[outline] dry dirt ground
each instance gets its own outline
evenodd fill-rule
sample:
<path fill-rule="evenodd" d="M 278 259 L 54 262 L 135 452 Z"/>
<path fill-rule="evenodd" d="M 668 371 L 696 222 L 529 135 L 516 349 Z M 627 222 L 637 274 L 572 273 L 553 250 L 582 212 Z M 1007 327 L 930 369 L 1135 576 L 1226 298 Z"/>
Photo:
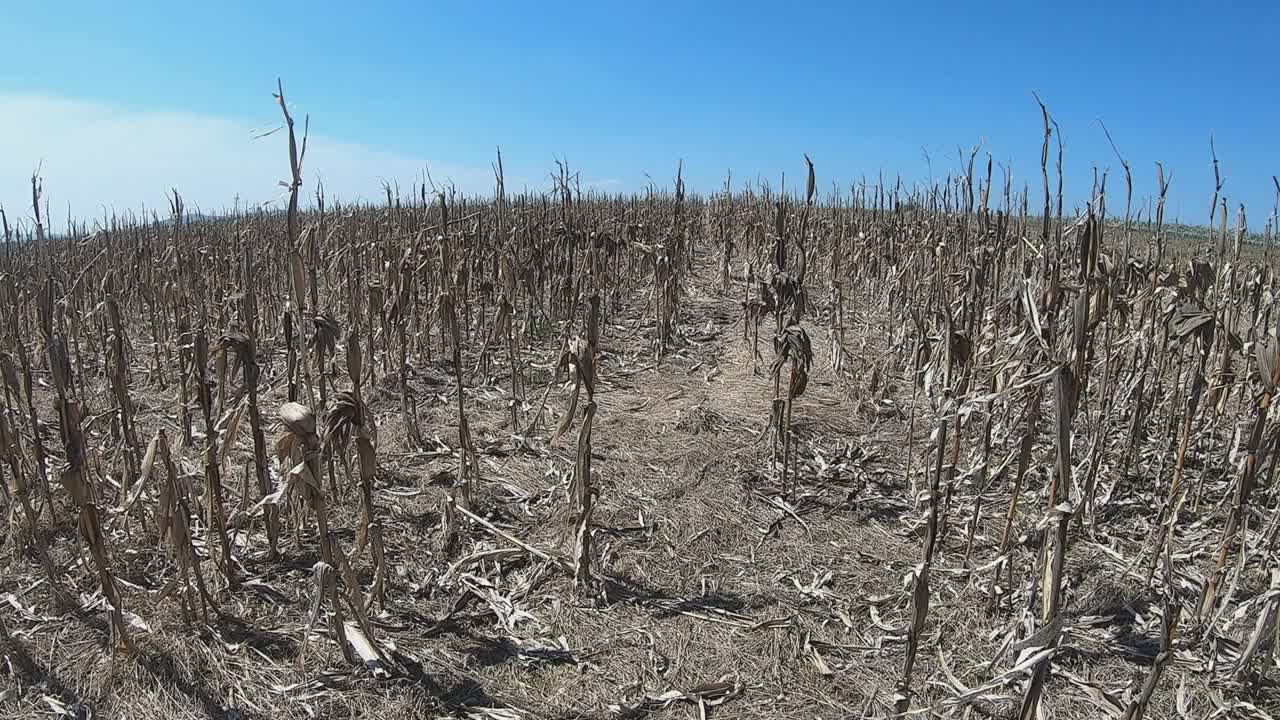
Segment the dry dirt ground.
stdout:
<path fill-rule="evenodd" d="M 65 506 L 46 538 L 86 608 L 81 614 L 56 614 L 34 559 L 6 542 L 7 566 L 0 582 L 0 615 L 7 629 L 0 672 L 0 717 L 191 718 L 640 718 L 842 718 L 890 715 L 910 610 L 905 578 L 920 554 L 920 522 L 905 477 L 910 388 L 899 370 L 879 379 L 879 397 L 868 397 L 869 377 L 835 378 L 827 366 L 825 318 L 808 321 L 816 355 L 812 381 L 794 409 L 802 478 L 794 499 L 782 503 L 769 477 L 770 318 L 761 330 L 764 360 L 756 370 L 742 335 L 739 282 L 728 298 L 713 291 L 709 264 L 695 271 L 681 318 L 682 346 L 655 363 L 643 296 L 635 298 L 605 329 L 595 430 L 595 569 L 607 579 L 597 593 L 579 594 L 564 572 L 477 525 L 471 528 L 461 556 L 484 555 L 456 567 L 440 553 L 443 491 L 458 466 L 453 382 L 446 367 L 415 366 L 412 384 L 431 449 L 408 449 L 394 380 L 379 378 L 370 403 L 380 422 L 375 502 L 383 517 L 389 575 L 388 604 L 374 613 L 377 640 L 393 659 L 390 679 L 351 668 L 323 628 L 304 644 L 317 546 L 313 525 L 283 541 L 284 559 L 268 563 L 260 525 L 235 539 L 246 582 L 228 590 L 206 562 L 222 611 L 206 625 L 185 628 L 173 600 L 154 600 L 175 569 L 153 534 L 107 510 L 113 557 L 134 623 L 135 652 L 109 655 L 106 615 L 89 569 L 78 561 L 76 525 Z M 935 568 L 934 595 L 916 674 L 914 708 L 931 707 L 998 676 L 1018 661 L 1017 649 L 1001 649 L 1019 615 L 1014 610 L 987 612 L 989 574 L 1006 494 L 996 487 L 988 498 L 967 564 L 965 540 L 973 493 L 958 495 Z M 494 526 L 547 553 L 568 552 L 570 523 L 565 493 L 574 460 L 574 432 L 549 445 L 547 433 L 567 407 L 568 387 L 552 386 L 542 427 L 521 444 L 507 425 L 507 379 L 499 374 L 465 389 L 483 472 L 474 506 Z M 1111 554 L 1083 545 L 1071 555 L 1070 606 L 1077 616 L 1099 617 L 1056 662 L 1046 701 L 1048 717 L 1098 716 L 1089 687 L 1117 690 L 1146 673 L 1159 637 L 1140 585 L 1117 579 L 1125 540 L 1101 539 Z M 1208 701 L 1195 675 L 1173 664 L 1147 717 L 1171 717 L 1178 686 L 1195 718 L 1204 716 Z M 871 302 L 849 322 L 854 368 L 879 367 L 886 343 Z M 164 426 L 177 435 L 170 394 L 160 395 L 139 370 L 138 398 L 143 437 Z M 553 333 L 525 353 L 530 369 L 529 411 L 536 410 L 551 376 L 557 338 Z M 985 691 L 967 711 L 975 717 L 1005 717 L 1016 708 L 1020 686 L 1010 682 Z M 349 490 L 334 504 L 339 536 L 348 549 L 354 542 L 357 495 Z M 274 356 L 265 371 L 264 416 L 272 418 L 282 399 L 282 359 Z M 236 450 L 226 485 L 237 506 L 250 445 L 245 434 Z M 1015 556 L 1016 582 L 1025 582 L 1033 548 Z M 919 422 L 916 469 L 927 452 L 928 422 Z M 200 477 L 194 448 L 182 449 L 187 474 Z M 366 583 L 371 579 L 368 552 L 354 563 Z M 111 408 L 104 394 L 93 411 Z"/>

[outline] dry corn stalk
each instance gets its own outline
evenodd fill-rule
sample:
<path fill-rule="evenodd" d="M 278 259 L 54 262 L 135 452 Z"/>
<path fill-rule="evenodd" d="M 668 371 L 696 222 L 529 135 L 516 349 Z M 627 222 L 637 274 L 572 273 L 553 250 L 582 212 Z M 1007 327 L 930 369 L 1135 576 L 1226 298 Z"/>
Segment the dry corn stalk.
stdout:
<path fill-rule="evenodd" d="M 1176 593 L 1172 571 L 1171 553 L 1166 553 L 1164 567 L 1163 606 L 1161 615 L 1160 638 L 1160 648 L 1151 669 L 1138 695 L 1132 698 L 1125 708 L 1122 720 L 1141 720 L 1152 698 L 1164 670 L 1173 660 L 1173 645 L 1182 608 L 1182 604 Z M 1240 667 L 1248 664 L 1247 655 L 1242 655 Z M 1275 605 L 1273 603 L 1271 609 L 1274 614 Z"/>
<path fill-rule="evenodd" d="M 1270 574 L 1270 586 L 1267 599 L 1256 620 L 1254 629 L 1250 634 L 1247 642 L 1233 670 L 1232 676 L 1236 682 L 1243 683 L 1248 680 L 1252 664 L 1262 652 L 1263 667 L 1258 670 L 1259 674 L 1265 673 L 1265 661 L 1280 649 L 1277 642 L 1280 613 L 1280 568 L 1272 568 Z"/>
<path fill-rule="evenodd" d="M 123 603 L 112 572 L 107 543 L 103 533 L 96 504 L 96 495 L 86 470 L 85 449 L 80 405 L 66 397 L 62 379 L 69 369 L 65 362 L 65 353 L 60 339 L 55 339 L 51 356 L 55 361 L 54 373 L 59 394 L 58 404 L 67 461 L 61 475 L 61 483 L 78 510 L 78 526 L 81 537 L 87 546 L 98 574 L 101 591 L 109 605 L 113 647 L 132 648 L 124 618 Z"/>
<path fill-rule="evenodd" d="M 781 437 L 781 454 L 778 466 L 780 487 L 783 494 L 789 497 L 792 488 L 788 481 L 791 462 L 792 419 L 794 402 L 806 389 L 813 360 L 812 346 L 807 332 L 799 324 L 791 324 L 775 340 L 776 356 L 770 371 L 776 382 L 785 366 L 788 372 L 787 395 L 781 403 L 774 402 L 777 432 Z"/>
<path fill-rule="evenodd" d="M 208 591 L 201 568 L 200 560 L 193 543 L 190 527 L 190 503 L 173 459 L 167 434 L 162 428 L 151 442 L 144 457 L 138 484 L 143 486 L 154 471 L 158 461 L 165 472 L 159 490 L 159 499 L 156 516 L 158 534 L 163 544 L 168 546 L 178 566 L 178 573 L 157 596 L 158 601 L 177 591 L 184 620 L 190 623 L 190 611 L 194 606 L 193 595 L 198 596 L 203 620 L 208 623 L 208 606 L 219 607 Z"/>
<path fill-rule="evenodd" d="M 362 399 L 361 382 L 363 362 L 358 333 L 353 329 L 346 337 L 346 362 L 349 377 L 352 383 L 352 391 L 340 393 L 328 416 L 327 444 L 345 453 L 352 437 L 356 442 L 362 514 L 354 554 L 358 558 L 368 541 L 370 529 L 377 521 L 374 510 L 372 492 L 376 466 L 377 425 Z"/>
<path fill-rule="evenodd" d="M 1055 393 L 1057 421 L 1056 462 L 1049 490 L 1050 507 L 1042 525 L 1046 539 L 1041 548 L 1040 566 L 1042 570 L 1040 592 L 1042 602 L 1041 627 L 1051 627 L 1058 622 L 1066 557 L 1071 507 L 1062 496 L 1071 485 L 1072 452 L 1071 445 L 1072 398 L 1074 393 L 1074 383 L 1070 368 L 1063 363 L 1056 372 Z M 1022 720 L 1033 720 L 1037 715 L 1052 656 L 1048 655 L 1036 664 L 1022 700 L 1019 716 Z M 1056 636 L 1049 646 L 1054 647 L 1057 641 Z M 1049 533 L 1051 527 L 1054 531 L 1051 540 Z"/>
<path fill-rule="evenodd" d="M 340 551 L 336 549 L 336 539 L 330 530 L 327 506 L 322 482 L 321 463 L 322 443 L 318 435 L 315 415 L 310 409 L 296 402 L 287 402 L 280 408 L 279 416 L 286 429 L 276 443 L 277 458 L 281 464 L 284 485 L 277 491 L 273 501 L 297 494 L 316 519 L 321 560 L 315 567 L 316 588 L 317 594 L 313 604 L 312 623 L 317 619 L 324 599 L 328 599 L 330 628 L 348 662 L 356 661 L 347 639 L 342 608 L 336 582 L 333 577 L 333 568 L 339 568 Z M 306 631 L 309 637 L 311 627 Z"/>
<path fill-rule="evenodd" d="M 50 583 L 56 601 L 67 607 L 74 607 L 75 603 L 64 587 L 58 570 L 49 555 L 39 528 L 39 517 L 30 498 L 29 488 L 24 470 L 18 436 L 10 420 L 11 411 L 7 408 L 0 415 L 0 449 L 4 454 L 15 484 L 14 495 L 23 511 L 31 545 Z M 0 485 L 4 484 L 0 477 Z"/>
<path fill-rule="evenodd" d="M 228 587 L 233 587 L 238 583 L 226 519 L 220 460 L 218 452 L 218 434 L 213 414 L 211 383 L 208 373 L 208 342 L 204 332 L 196 332 L 193 353 L 193 381 L 205 426 L 204 463 L 207 502 L 206 515 L 208 541 L 211 547 L 215 537 L 221 550 L 220 564 Z"/>
<path fill-rule="evenodd" d="M 1256 402 L 1253 425 L 1248 442 L 1248 451 L 1243 474 L 1237 481 L 1233 501 L 1219 546 L 1213 571 L 1205 586 L 1200 600 L 1199 615 L 1203 619 L 1212 615 L 1218 599 L 1218 588 L 1225 573 L 1228 558 L 1245 518 L 1249 498 L 1256 480 L 1259 451 L 1267 419 L 1277 387 L 1280 383 L 1280 348 L 1270 343 L 1258 342 L 1256 346 L 1256 357 L 1263 388 Z"/>
<path fill-rule="evenodd" d="M 912 584 L 911 609 L 911 620 L 908 627 L 902 675 L 896 687 L 894 699 L 896 714 L 905 714 L 910 707 L 912 688 L 912 676 L 928 614 L 930 597 L 930 573 L 940 525 L 941 499 L 940 479 L 943 469 L 943 461 L 948 431 L 948 414 L 954 412 L 953 403 L 949 401 L 942 409 L 937 432 L 936 462 L 929 476 L 925 531 L 921 555 L 921 563 L 913 568 L 909 577 Z"/>
<path fill-rule="evenodd" d="M 126 347 L 127 339 L 125 328 L 116 294 L 114 273 L 108 273 L 103 280 L 104 303 L 111 331 L 108 349 L 110 387 L 116 401 L 125 461 L 122 488 L 122 492 L 127 496 L 130 484 L 137 475 L 139 459 L 137 453 L 140 443 L 135 435 L 133 403 L 129 394 L 128 360 Z"/>
<path fill-rule="evenodd" d="M 566 431 L 575 414 L 580 390 L 585 390 L 586 396 L 578 437 L 576 457 L 569 493 L 574 529 L 573 558 L 575 582 L 585 590 L 592 582 L 590 546 L 591 535 L 590 522 L 593 500 L 593 490 L 591 482 L 591 436 L 596 408 L 594 396 L 595 378 L 595 363 L 593 346 L 589 340 L 574 336 L 569 342 L 568 348 L 561 360 L 562 365 L 571 366 L 575 375 L 575 384 L 569 410 L 560 428 Z M 592 295 L 593 319 L 598 311 L 599 296 Z"/>
<path fill-rule="evenodd" d="M 232 352 L 243 371 L 243 382 L 250 429 L 253 441 L 254 471 L 261 496 L 266 498 L 271 491 L 267 468 L 266 444 L 258 398 L 258 385 L 260 369 L 257 357 L 257 346 L 252 334 L 233 332 L 225 335 L 218 341 L 222 353 Z M 263 515 L 267 533 L 269 558 L 274 559 L 278 556 L 279 519 L 276 504 L 268 504 L 263 507 Z M 246 317 L 256 317 L 256 309 L 245 310 Z M 257 306 L 250 300 L 246 300 L 252 309 Z M 253 327 L 254 322 L 250 322 L 248 326 Z"/>
<path fill-rule="evenodd" d="M 455 299 L 459 278 L 451 274 L 453 265 L 447 237 L 441 236 L 438 240 L 440 248 L 441 291 L 438 300 L 439 317 L 451 343 L 458 418 L 459 458 L 460 465 L 457 479 L 449 489 L 445 507 L 445 554 L 450 555 L 456 552 L 461 532 L 461 525 L 453 508 L 460 507 L 469 510 L 471 493 L 475 483 L 479 482 L 480 469 L 465 410 L 462 359 L 462 339 Z M 447 224 L 448 208 L 443 195 L 440 195 L 443 222 Z"/>

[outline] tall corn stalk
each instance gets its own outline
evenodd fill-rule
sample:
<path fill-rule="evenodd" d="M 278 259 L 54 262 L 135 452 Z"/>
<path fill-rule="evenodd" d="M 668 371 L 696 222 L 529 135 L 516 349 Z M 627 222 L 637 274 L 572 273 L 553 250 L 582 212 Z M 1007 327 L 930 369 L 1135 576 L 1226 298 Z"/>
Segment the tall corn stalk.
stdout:
<path fill-rule="evenodd" d="M 61 474 L 61 483 L 78 510 L 78 527 L 82 540 L 87 546 L 97 572 L 100 589 L 110 608 L 112 648 L 123 646 L 127 651 L 132 647 L 124 616 L 123 603 L 112 570 L 108 545 L 103 532 L 97 507 L 97 495 L 88 470 L 81 405 L 69 397 L 67 379 L 71 372 L 64 341 L 60 336 L 54 336 L 49 348 L 50 368 L 57 396 L 57 404 L 66 462 Z"/>
<path fill-rule="evenodd" d="M 225 334 L 220 342 L 224 349 L 232 349 L 243 371 L 243 387 L 246 395 L 248 416 L 253 445 L 254 469 L 259 491 L 263 497 L 269 496 L 271 489 L 267 469 L 267 451 L 259 401 L 259 384 L 261 369 L 258 361 L 257 338 L 258 317 L 257 302 L 252 282 L 254 266 L 249 251 L 246 246 L 243 261 L 244 299 L 242 303 L 242 322 L 246 332 Z M 279 520 L 276 505 L 268 504 L 263 507 L 263 516 L 267 534 L 269 558 L 274 560 L 278 555 Z"/>
<path fill-rule="evenodd" d="M 937 430 L 936 461 L 929 478 L 924 536 L 921 552 L 921 562 L 912 569 L 911 619 L 907 629 L 906 647 L 901 678 L 896 686 L 894 711 L 899 715 L 905 714 L 910 708 L 912 689 L 912 677 L 928 615 L 930 599 L 930 578 L 935 549 L 937 545 L 940 523 L 941 501 L 941 489 L 940 480 L 943 470 L 948 431 L 948 414 L 954 412 L 953 403 L 948 401 L 941 409 Z"/>
<path fill-rule="evenodd" d="M 207 504 L 206 510 L 207 540 L 211 547 L 215 536 L 221 551 L 220 562 L 228 587 L 236 587 L 237 577 L 226 520 L 219 448 L 219 428 L 215 426 L 213 411 L 212 382 L 208 375 L 209 354 L 208 339 L 202 330 L 195 334 L 194 351 L 194 374 L 192 379 L 203 418 L 205 430 L 204 449 L 204 464 Z"/>
<path fill-rule="evenodd" d="M 306 316 L 304 259 L 301 254 L 299 220 L 299 192 L 302 185 L 302 164 L 305 158 L 309 120 L 308 116 L 301 145 L 297 142 L 293 118 L 288 108 L 283 89 L 282 81 L 278 80 L 278 90 L 274 95 L 281 109 L 287 131 L 290 174 L 290 180 L 286 185 L 290 191 L 286 219 L 286 250 L 292 296 L 292 303 L 287 307 L 284 321 L 288 358 L 289 401 L 297 401 L 299 397 L 300 375 L 305 378 L 309 396 L 314 396 L 310 383 L 309 369 L 306 359 L 306 333 L 299 328 L 299 319 Z"/>
<path fill-rule="evenodd" d="M 596 411 L 595 390 L 599 341 L 601 292 L 604 284 L 604 276 L 598 247 L 593 244 L 587 250 L 588 276 L 591 284 L 586 321 L 586 339 L 576 336 L 570 339 L 560 361 L 563 369 L 573 368 L 575 383 L 568 410 L 553 439 L 567 431 L 573 422 L 581 391 L 586 390 L 586 400 L 577 442 L 576 458 L 569 494 L 574 522 L 573 562 L 575 582 L 581 591 L 589 588 L 592 582 L 591 563 L 591 516 L 594 499 L 592 481 L 592 431 Z"/>
<path fill-rule="evenodd" d="M 1256 401 L 1254 416 L 1243 473 L 1236 482 L 1233 500 L 1215 558 L 1214 568 L 1203 589 L 1199 605 L 1199 618 L 1204 619 L 1212 615 L 1218 600 L 1218 590 L 1226 571 L 1226 564 L 1245 519 L 1249 498 L 1256 480 L 1258 457 L 1267 419 L 1277 387 L 1280 383 L 1280 353 L 1274 345 L 1259 341 L 1256 345 L 1256 358 L 1263 387 Z"/>
<path fill-rule="evenodd" d="M 373 417 L 364 403 L 360 380 L 363 362 L 358 333 L 348 332 L 346 362 L 349 376 L 352 383 L 352 390 L 339 394 L 327 418 L 327 444 L 343 452 L 347 450 L 350 441 L 354 436 L 359 470 L 361 517 L 357 535 L 357 545 L 353 555 L 358 556 L 369 541 L 371 528 L 377 524 L 373 502 L 372 488 L 376 471 L 376 457 L 377 427 Z"/>
<path fill-rule="evenodd" d="M 67 607 L 75 607 L 75 602 L 66 589 L 61 579 L 61 574 L 51 558 L 39 528 L 39 514 L 34 508 L 30 495 L 29 485 L 23 467 L 23 461 L 18 434 L 11 421 L 12 410 L 8 407 L 6 401 L 6 407 L 0 417 L 0 447 L 3 451 L 11 474 L 14 480 L 14 495 L 23 512 L 26 521 L 30 544 L 44 570 L 53 592 L 55 600 L 61 605 Z M 4 480 L 0 478 L 0 485 Z"/>
<path fill-rule="evenodd" d="M 140 486 L 153 473 L 157 461 L 164 469 L 164 478 L 160 485 L 157 513 L 157 531 L 162 543 L 167 545 L 178 565 L 178 574 L 160 591 L 159 600 L 176 591 L 184 620 L 190 623 L 190 612 L 194 605 L 193 595 L 199 598 L 203 621 L 208 623 L 208 608 L 211 604 L 216 610 L 218 605 L 207 589 L 200 566 L 200 560 L 193 543 L 190 527 L 190 503 L 173 459 L 167 433 L 161 428 L 150 444 L 142 464 Z"/>
<path fill-rule="evenodd" d="M 457 516 L 452 512 L 455 507 L 470 508 L 470 498 L 475 485 L 480 479 L 480 470 L 478 458 L 471 435 L 465 408 L 462 354 L 463 340 L 456 307 L 459 282 L 454 270 L 455 261 L 447 235 L 440 238 L 440 254 L 441 289 L 438 301 L 440 319 L 451 343 L 457 405 L 460 466 L 457 480 L 449 491 L 445 509 L 446 525 L 445 551 L 448 555 L 456 551 L 461 529 Z M 448 208 L 444 196 L 439 195 L 442 212 L 442 225 L 447 226 Z"/>
<path fill-rule="evenodd" d="M 1057 371 L 1055 381 L 1055 399 L 1057 422 L 1055 465 L 1049 493 L 1049 508 L 1044 521 L 1046 539 L 1041 548 L 1040 564 L 1041 574 L 1039 591 L 1042 604 L 1040 622 L 1042 627 L 1052 626 L 1059 618 L 1065 569 L 1071 507 L 1064 496 L 1071 486 L 1072 462 L 1071 439 L 1071 427 L 1073 416 L 1071 399 L 1074 395 L 1074 381 L 1070 367 L 1064 364 Z M 1047 655 L 1035 665 L 1019 710 L 1019 720 L 1032 720 L 1037 717 L 1039 704 L 1048 676 L 1052 655 Z M 1049 643 L 1051 648 L 1057 645 L 1056 635 Z"/>
<path fill-rule="evenodd" d="M 103 281 L 104 303 L 111 331 L 108 355 L 110 388 L 115 400 L 121 432 L 124 473 L 122 481 L 122 491 L 127 497 L 130 485 L 137 478 L 139 458 L 137 454 L 140 444 L 136 436 L 134 425 L 134 406 L 129 394 L 128 360 L 126 346 L 127 338 L 119 304 L 116 298 L 116 282 L 114 272 L 108 272 Z"/>

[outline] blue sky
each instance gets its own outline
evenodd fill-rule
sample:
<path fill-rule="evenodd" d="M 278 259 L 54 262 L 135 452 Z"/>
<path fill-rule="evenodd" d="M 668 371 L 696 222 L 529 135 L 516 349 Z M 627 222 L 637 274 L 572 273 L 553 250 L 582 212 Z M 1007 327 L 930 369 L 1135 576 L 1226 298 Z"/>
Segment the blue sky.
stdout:
<path fill-rule="evenodd" d="M 6 8 L 0 54 L 0 204 L 27 212 L 28 175 L 41 159 L 54 214 L 101 215 L 101 207 L 161 207 L 170 184 L 206 207 L 273 200 L 284 172 L 283 138 L 252 139 L 254 131 L 279 125 L 270 92 L 281 75 L 294 111 L 310 114 L 315 141 L 306 180 L 322 177 L 334 195 L 377 197 L 382 178 L 408 185 L 428 162 L 437 181 L 449 177 L 463 190 L 487 191 L 495 146 L 502 146 L 510 186 L 545 187 L 556 157 L 567 158 L 586 183 L 621 191 L 669 181 L 680 159 L 694 188 L 717 190 L 729 169 L 740 180 L 803 176 L 803 152 L 813 157 L 823 188 L 885 173 L 914 181 L 936 178 L 959 168 L 957 147 L 978 144 L 1037 189 L 1041 121 L 1031 91 L 1043 96 L 1065 133 L 1069 203 L 1085 199 L 1095 165 L 1114 169 L 1110 208 L 1123 212 L 1120 169 L 1096 121 L 1101 117 L 1134 169 L 1138 198 L 1154 194 L 1156 160 L 1174 172 L 1169 211 L 1185 221 L 1204 222 L 1213 188 L 1208 140 L 1214 134 L 1231 204 L 1247 203 L 1255 230 L 1271 212 L 1280 157 L 1276 141 L 1279 3 L 1247 0 L 1213 8 L 1175 0 L 1158 9 L 1145 3 L 924 3 L 870 3 L 382 3 L 14 3 Z"/>

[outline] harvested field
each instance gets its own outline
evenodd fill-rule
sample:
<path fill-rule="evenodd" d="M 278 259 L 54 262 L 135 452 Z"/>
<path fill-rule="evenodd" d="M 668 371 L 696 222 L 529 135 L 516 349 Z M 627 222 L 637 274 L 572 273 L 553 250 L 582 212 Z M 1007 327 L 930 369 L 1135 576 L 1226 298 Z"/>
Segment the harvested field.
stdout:
<path fill-rule="evenodd" d="M 118 218 L 56 238 L 5 229 L 0 440 L 4 519 L 0 589 L 0 717 L 189 718 L 732 718 L 967 717 L 1264 718 L 1276 715 L 1280 518 L 1275 471 L 1280 435 L 1271 402 L 1280 378 L 1271 225 L 1259 247 L 1218 199 L 1207 243 L 1168 243 L 1159 216 L 1142 226 L 1097 202 L 1065 215 L 1044 167 L 1043 195 L 993 185 L 990 163 L 916 195 L 883 186 L 820 199 L 812 163 L 806 193 L 687 194 L 678 173 L 671 192 L 622 197 L 576 192 L 565 167 L 552 194 L 507 195 L 499 168 L 492 198 L 420 191 L 380 206 L 336 207 L 302 198 L 302 143 L 289 119 L 290 210 L 192 220 L 175 190 L 168 218 Z"/>

